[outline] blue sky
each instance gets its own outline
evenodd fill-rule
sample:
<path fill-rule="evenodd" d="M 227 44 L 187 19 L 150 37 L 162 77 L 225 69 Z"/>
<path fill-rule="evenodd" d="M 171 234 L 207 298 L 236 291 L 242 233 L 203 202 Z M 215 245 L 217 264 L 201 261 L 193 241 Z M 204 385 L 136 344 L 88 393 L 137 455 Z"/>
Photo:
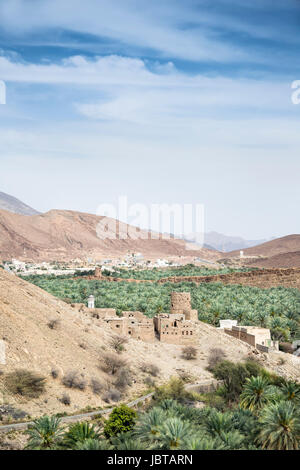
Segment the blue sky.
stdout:
<path fill-rule="evenodd" d="M 206 216 L 206 229 L 249 238 L 262 238 L 300 232 L 299 209 L 299 189 L 300 107 L 291 102 L 291 83 L 300 79 L 300 2 L 295 0 L 156 0 L 9 0 L 0 0 L 0 77 L 7 85 L 7 105 L 0 105 L 0 189 L 16 196 L 41 211 L 57 208 L 96 212 L 99 204 L 116 202 L 119 195 L 127 195 L 129 203 L 204 203 Z"/>

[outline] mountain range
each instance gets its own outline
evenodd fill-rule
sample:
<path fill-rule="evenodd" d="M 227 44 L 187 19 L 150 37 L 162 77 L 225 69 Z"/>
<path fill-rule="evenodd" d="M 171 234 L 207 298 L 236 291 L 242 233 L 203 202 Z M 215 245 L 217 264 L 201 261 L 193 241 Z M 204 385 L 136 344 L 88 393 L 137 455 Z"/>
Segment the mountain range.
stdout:
<path fill-rule="evenodd" d="M 204 242 L 206 246 L 222 252 L 230 252 L 236 250 L 240 250 L 258 245 L 269 240 L 264 239 L 258 240 L 246 240 L 241 237 L 235 236 L 230 236 L 226 235 L 213 231 L 205 233 Z"/>
<path fill-rule="evenodd" d="M 48 261 L 55 260 L 68 261 L 77 258 L 83 260 L 90 258 L 97 260 L 120 257 L 129 252 L 141 252 L 147 260 L 159 257 L 185 257 L 188 263 L 194 257 L 212 261 L 223 258 L 239 258 L 241 248 L 246 256 L 242 263 L 263 267 L 300 267 L 300 235 L 296 234 L 267 241 L 263 240 L 246 240 L 240 237 L 232 237 L 214 232 L 205 233 L 204 248 L 192 244 L 192 249 L 186 250 L 186 240 L 173 238 L 165 239 L 160 233 L 155 240 L 150 231 L 141 230 L 120 222 L 110 219 L 113 226 L 117 227 L 117 233 L 115 237 L 108 231 L 105 237 L 99 238 L 97 234 L 97 227 L 104 217 L 80 212 L 64 210 L 51 210 L 43 214 L 30 207 L 14 197 L 0 192 L 0 260 L 8 260 L 12 258 L 17 258 L 32 261 Z M 123 237 L 125 231 L 129 235 Z M 134 235 L 139 232 L 138 238 Z"/>
<path fill-rule="evenodd" d="M 97 230 L 99 224 L 103 223 L 104 217 L 74 211 L 52 210 L 46 213 L 30 216 L 26 216 L 6 211 L 0 209 L 0 259 L 7 260 L 14 258 L 31 261 L 68 261 L 76 259 L 85 260 L 89 258 L 99 261 L 105 258 L 116 258 L 132 252 L 141 252 L 147 260 L 162 257 L 188 257 L 192 258 L 196 256 L 208 260 L 213 260 L 219 257 L 218 252 L 202 248 L 193 247 L 193 250 L 186 250 L 186 241 L 172 238 L 164 239 L 160 233 L 154 238 L 151 232 L 144 231 L 112 219 L 104 219 L 109 222 L 104 236 L 98 237 Z"/>
<path fill-rule="evenodd" d="M 26 215 L 28 216 L 35 215 L 39 214 L 39 212 L 29 206 L 13 196 L 7 194 L 3 192 L 0 192 L 0 210 L 4 210 L 12 212 L 16 214 Z"/>

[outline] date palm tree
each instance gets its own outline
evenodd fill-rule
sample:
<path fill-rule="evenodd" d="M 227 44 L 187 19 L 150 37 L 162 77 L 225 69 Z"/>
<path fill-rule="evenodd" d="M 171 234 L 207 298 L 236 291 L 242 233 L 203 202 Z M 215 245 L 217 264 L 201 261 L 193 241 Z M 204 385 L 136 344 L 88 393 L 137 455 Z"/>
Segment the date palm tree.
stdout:
<path fill-rule="evenodd" d="M 159 438 L 160 432 L 160 427 L 164 421 L 167 417 L 166 412 L 159 408 L 155 407 L 148 412 L 142 415 L 134 431 L 134 432 L 140 439 L 144 441 L 153 442 Z"/>
<path fill-rule="evenodd" d="M 212 411 L 205 421 L 204 426 L 205 429 L 208 434 L 213 437 L 217 437 L 220 436 L 221 432 L 225 432 L 226 433 L 232 430 L 232 417 L 230 414 L 224 413 L 219 412 L 215 410 L 212 410 Z"/>
<path fill-rule="evenodd" d="M 140 439 L 137 436 L 130 432 L 125 432 L 120 434 L 116 436 L 110 438 L 110 440 L 114 450 L 146 450 L 148 446 L 146 443 L 142 443 Z"/>
<path fill-rule="evenodd" d="M 166 449 L 174 450 L 179 449 L 192 437 L 192 429 L 191 425 L 187 421 L 183 421 L 177 417 L 173 417 L 167 419 L 159 428 L 160 433 L 159 434 L 158 441 L 161 448 Z"/>
<path fill-rule="evenodd" d="M 247 378 L 240 397 L 240 406 L 251 411 L 255 411 L 259 410 L 274 400 L 274 389 L 268 382 L 266 378 L 259 376 Z"/>
<path fill-rule="evenodd" d="M 294 382 L 286 382 L 281 385 L 281 390 L 285 401 L 286 400 L 291 401 L 295 403 L 299 404 L 300 400 L 300 386 L 298 383 Z"/>
<path fill-rule="evenodd" d="M 187 441 L 182 445 L 181 450 L 225 450 L 225 444 L 218 439 L 215 439 L 211 437 L 203 436 L 205 437 L 199 436 L 195 436 L 197 437 L 193 437 Z"/>
<path fill-rule="evenodd" d="M 99 432 L 94 426 L 89 423 L 85 422 L 78 422 L 71 425 L 68 431 L 64 434 L 63 443 L 64 446 L 70 449 L 75 449 L 79 443 L 83 443 L 85 441 L 89 439 L 99 439 Z"/>
<path fill-rule="evenodd" d="M 257 438 L 257 441 L 263 449 L 274 450 L 298 450 L 300 447 L 300 421 L 299 412 L 291 402 L 285 401 L 280 401 L 282 402 L 270 405 L 263 410 L 259 419 L 260 425 L 260 431 Z"/>
<path fill-rule="evenodd" d="M 85 440 L 77 443 L 76 450 L 89 450 L 93 451 L 98 450 L 112 450 L 113 446 L 107 441 L 103 439 L 102 439 L 89 438 Z"/>
<path fill-rule="evenodd" d="M 35 420 L 34 419 L 34 423 L 25 433 L 29 435 L 29 439 L 26 448 L 31 449 L 41 450 L 45 449 L 54 449 L 60 442 L 63 434 L 63 430 L 60 426 L 61 421 L 58 417 L 52 416 L 53 417 L 44 416 Z"/>

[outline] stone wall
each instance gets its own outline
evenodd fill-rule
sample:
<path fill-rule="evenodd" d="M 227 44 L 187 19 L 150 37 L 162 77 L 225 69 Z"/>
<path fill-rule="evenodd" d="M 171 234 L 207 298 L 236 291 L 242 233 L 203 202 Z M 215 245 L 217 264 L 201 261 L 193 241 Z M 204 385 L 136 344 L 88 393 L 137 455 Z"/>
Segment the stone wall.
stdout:
<path fill-rule="evenodd" d="M 196 341 L 196 332 L 194 324 L 190 321 L 183 319 L 178 319 L 174 318 L 174 315 L 162 314 L 154 318 L 155 329 L 158 335 L 160 341 L 172 344 L 177 344 L 181 345 L 188 344 L 194 344 Z"/>
<path fill-rule="evenodd" d="M 245 327 L 233 326 L 232 329 L 225 328 L 224 331 L 225 333 L 242 341 L 256 348 L 258 344 L 262 346 L 267 346 L 272 344 L 271 339 L 270 330 L 265 328 L 253 327 Z"/>
<path fill-rule="evenodd" d="M 122 317 L 118 318 L 118 317 L 108 317 L 103 320 L 116 334 L 123 336 L 127 336 L 128 334 L 128 323 L 126 318 Z"/>
<path fill-rule="evenodd" d="M 158 281 L 159 283 L 172 282 L 170 283 L 193 282 L 197 284 L 204 283 L 221 282 L 224 284 L 239 284 L 257 287 L 266 288 L 282 286 L 287 287 L 292 287 L 300 289 L 300 268 L 274 269 L 268 268 L 270 269 L 262 269 L 245 272 L 239 272 L 208 276 L 186 276 L 163 278 Z"/>

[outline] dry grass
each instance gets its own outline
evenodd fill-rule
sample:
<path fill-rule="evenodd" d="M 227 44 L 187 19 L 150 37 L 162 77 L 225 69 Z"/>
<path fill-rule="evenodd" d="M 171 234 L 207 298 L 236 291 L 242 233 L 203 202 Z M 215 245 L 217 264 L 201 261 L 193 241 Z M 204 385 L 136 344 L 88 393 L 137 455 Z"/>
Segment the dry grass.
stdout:
<path fill-rule="evenodd" d="M 117 335 L 119 336 L 116 336 L 112 337 L 109 343 L 112 349 L 114 349 L 116 352 L 121 353 L 123 350 L 124 352 L 124 343 L 125 345 L 128 341 L 128 338 L 121 336 Z"/>
<path fill-rule="evenodd" d="M 96 395 L 100 395 L 103 389 L 105 388 L 103 383 L 99 380 L 95 378 L 92 378 L 91 380 L 91 384 L 90 384 L 94 394 Z"/>
<path fill-rule="evenodd" d="M 154 377 L 156 377 L 159 375 L 160 371 L 159 367 L 156 365 L 152 363 L 145 363 L 140 366 L 140 370 L 145 373 L 147 373 Z"/>
<path fill-rule="evenodd" d="M 11 394 L 15 395 L 19 395 L 28 398 L 38 398 L 45 390 L 45 380 L 47 380 L 43 376 L 27 370 L 19 369 L 6 375 L 5 380 L 5 387 Z"/>
<path fill-rule="evenodd" d="M 209 352 L 208 361 L 208 369 L 211 370 L 220 362 L 226 358 L 227 356 L 223 349 L 219 348 L 211 348 Z"/>
<path fill-rule="evenodd" d="M 77 371 L 70 371 L 63 377 L 62 382 L 65 387 L 70 388 L 77 389 L 83 391 L 86 389 L 86 382 L 83 377 L 81 377 Z"/>
<path fill-rule="evenodd" d="M 182 349 L 182 358 L 186 360 L 192 360 L 196 359 L 197 355 L 197 350 L 195 347 L 191 346 L 187 346 Z"/>
<path fill-rule="evenodd" d="M 108 353 L 103 356 L 103 357 L 100 364 L 100 368 L 105 372 L 111 375 L 115 375 L 120 369 L 126 365 L 126 361 L 118 356 L 118 355 L 112 353 Z"/>

